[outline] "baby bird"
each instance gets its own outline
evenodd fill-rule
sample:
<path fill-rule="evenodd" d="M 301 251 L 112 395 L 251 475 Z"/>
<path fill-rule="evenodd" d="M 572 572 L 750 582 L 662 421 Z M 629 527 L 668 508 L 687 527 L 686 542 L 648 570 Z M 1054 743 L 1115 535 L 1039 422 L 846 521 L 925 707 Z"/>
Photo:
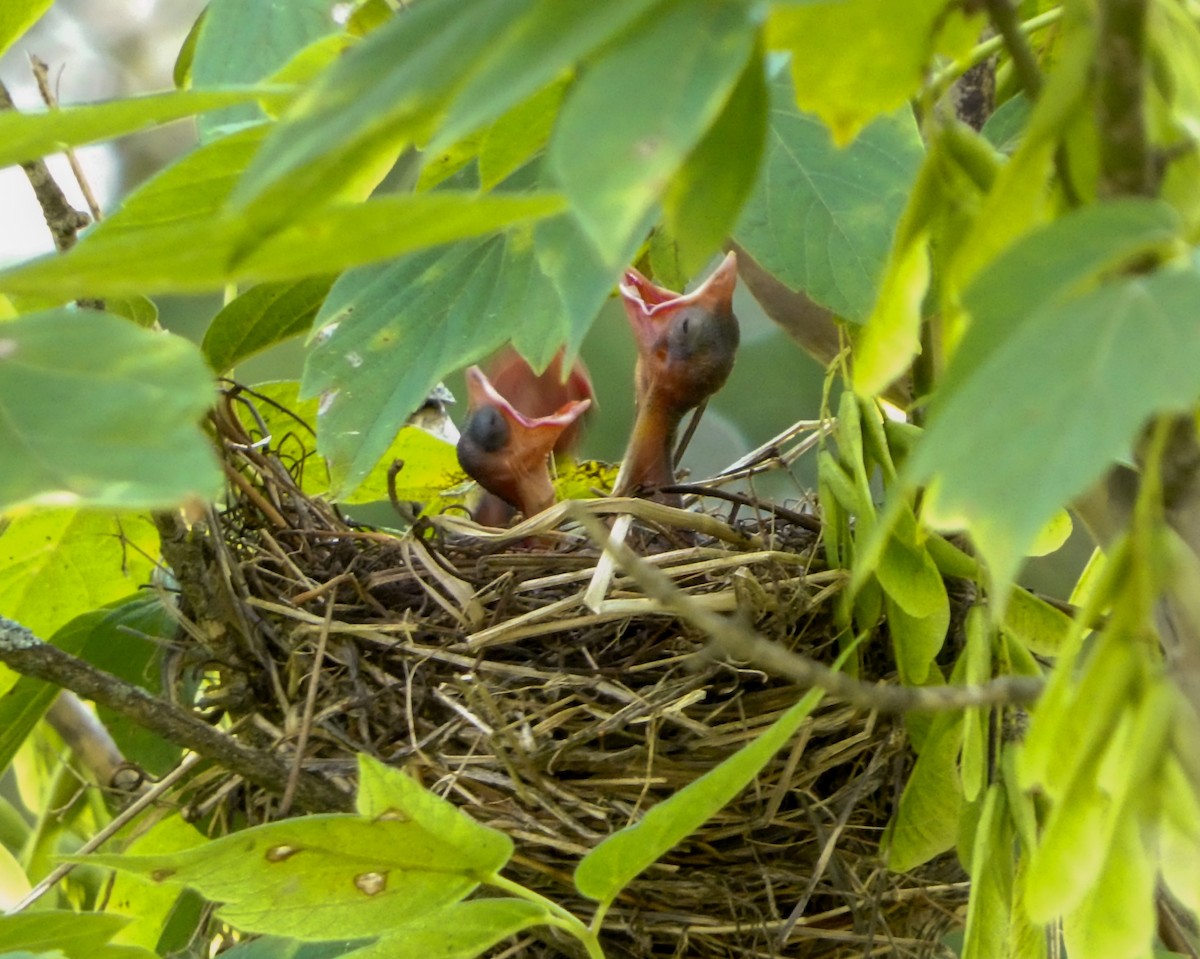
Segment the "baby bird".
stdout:
<path fill-rule="evenodd" d="M 591 405 L 591 399 L 569 400 L 548 416 L 526 416 L 501 395 L 477 365 L 466 371 L 469 402 L 469 414 L 457 445 L 458 460 L 464 471 L 482 487 L 526 517 L 534 516 L 554 503 L 555 497 L 547 460 L 563 433 L 573 425 Z"/>
<path fill-rule="evenodd" d="M 641 495 L 672 506 L 682 505 L 679 495 L 661 492 L 661 488 L 675 483 L 673 452 L 679 425 L 687 412 L 699 406 L 723 386 L 733 366 L 740 335 L 737 320 L 732 310 L 732 299 L 737 280 L 737 256 L 730 251 L 708 279 L 691 294 L 679 294 L 655 285 L 634 268 L 627 270 L 619 287 L 637 345 L 638 357 L 635 374 L 636 418 L 633 432 L 614 490 L 615 495 Z"/>

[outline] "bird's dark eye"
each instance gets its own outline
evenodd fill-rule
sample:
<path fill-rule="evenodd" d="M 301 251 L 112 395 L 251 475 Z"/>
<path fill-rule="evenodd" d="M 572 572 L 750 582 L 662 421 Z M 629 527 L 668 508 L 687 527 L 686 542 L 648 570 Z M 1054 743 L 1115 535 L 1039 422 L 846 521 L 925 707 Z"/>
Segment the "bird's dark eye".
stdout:
<path fill-rule="evenodd" d="M 497 452 L 507 444 L 510 436 L 510 427 L 507 421 L 494 406 L 483 406 L 472 413 L 464 427 L 464 435 L 485 452 Z"/>

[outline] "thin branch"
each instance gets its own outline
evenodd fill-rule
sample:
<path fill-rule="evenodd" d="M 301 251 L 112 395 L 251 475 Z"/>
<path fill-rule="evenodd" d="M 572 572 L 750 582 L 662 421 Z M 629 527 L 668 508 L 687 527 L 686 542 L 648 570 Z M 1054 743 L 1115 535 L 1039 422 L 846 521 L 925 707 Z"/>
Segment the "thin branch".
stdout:
<path fill-rule="evenodd" d="M 20 164 L 32 187 L 54 241 L 55 247 L 61 254 L 73 247 L 77 239 L 77 232 L 92 222 L 88 215 L 74 209 L 67 200 L 63 192 L 51 175 L 43 159 L 39 158 Z M 0 110 L 16 110 L 6 86 L 0 81 Z"/>
<path fill-rule="evenodd" d="M 68 147 L 63 151 L 66 158 L 94 221 L 98 222 L 102 218 L 101 210 L 74 150 Z M 49 80 L 49 66 L 38 57 L 30 55 L 30 64 L 43 101 L 51 111 L 57 110 L 59 106 L 58 100 Z"/>
<path fill-rule="evenodd" d="M 983 5 L 987 12 L 989 20 L 1010 56 L 1018 80 L 1031 101 L 1036 100 L 1041 91 L 1043 83 L 1042 75 L 1019 18 L 1016 8 L 1010 0 L 983 0 Z"/>
<path fill-rule="evenodd" d="M 1143 108 L 1146 65 L 1144 61 L 1147 13 L 1147 0 L 1102 0 L 1098 6 L 1098 34 L 1096 60 L 1097 121 L 1100 144 L 1101 194 L 1105 196 L 1155 196 L 1158 185 L 1153 152 L 1149 146 Z"/>
<path fill-rule="evenodd" d="M 612 554 L 620 567 L 652 598 L 707 635 L 724 655 L 753 665 L 805 687 L 817 687 L 854 706 L 883 713 L 923 712 L 972 707 L 1034 703 L 1045 685 L 1041 679 L 1030 677 L 1002 677 L 978 686 L 954 686 L 906 687 L 862 682 L 788 649 L 731 619 L 708 610 L 679 590 L 663 573 L 648 564 L 630 548 L 610 537 L 607 528 L 585 509 L 573 503 L 572 515 L 600 547 Z"/>
<path fill-rule="evenodd" d="M 144 690 L 107 673 L 41 640 L 20 624 L 0 615 L 0 661 L 18 673 L 52 683 L 106 707 L 171 742 L 194 751 L 263 788 L 282 794 L 287 782 L 290 767 L 273 754 L 245 746 L 187 712 L 155 698 Z M 311 773 L 298 778 L 295 791 L 295 804 L 307 811 L 346 811 L 352 808 L 352 797 L 327 780 Z"/>

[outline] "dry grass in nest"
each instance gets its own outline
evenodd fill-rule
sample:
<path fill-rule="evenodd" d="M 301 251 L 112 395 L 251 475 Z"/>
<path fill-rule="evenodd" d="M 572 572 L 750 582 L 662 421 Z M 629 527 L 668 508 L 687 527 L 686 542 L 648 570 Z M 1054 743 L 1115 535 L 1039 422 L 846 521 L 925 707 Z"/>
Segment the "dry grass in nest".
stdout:
<path fill-rule="evenodd" d="M 208 623 L 206 660 L 218 662 L 222 682 L 210 695 L 246 733 L 328 775 L 349 777 L 358 751 L 398 764 L 480 820 L 509 833 L 519 849 L 506 874 L 587 917 L 594 906 L 574 892 L 570 877 L 579 858 L 605 837 L 706 772 L 763 731 L 803 693 L 796 686 L 705 654 L 706 641 L 617 573 L 597 603 L 598 550 L 558 507 L 505 535 L 484 533 L 464 519 L 436 518 L 421 538 L 355 528 L 330 507 L 303 495 L 287 465 L 265 444 L 254 445 L 231 416 L 218 418 L 234 481 L 227 511 L 211 518 L 209 568 L 227 568 L 232 602 L 223 623 Z M 829 702 L 815 710 L 798 735 L 731 804 L 636 880 L 615 903 L 603 926 L 609 956 L 930 956 L 966 898 L 965 881 L 952 858 L 899 877 L 883 867 L 878 846 L 911 763 L 901 723 Z M 770 509 L 740 510 L 719 501 L 711 512 L 685 514 L 647 503 L 621 501 L 642 519 L 633 527 L 641 552 L 697 604 L 750 618 L 760 633 L 826 663 L 838 652 L 831 607 L 845 574 L 824 568 L 813 519 Z M 225 784 L 196 805 L 203 813 L 234 803 L 257 820 L 280 814 L 275 799 Z M 542 938 L 526 938 L 499 955 L 570 955 L 570 945 Z M 892 670 L 886 644 L 875 637 L 865 647 L 869 678 L 886 678 Z M 537 533 L 556 540 L 551 547 L 522 543 Z"/>

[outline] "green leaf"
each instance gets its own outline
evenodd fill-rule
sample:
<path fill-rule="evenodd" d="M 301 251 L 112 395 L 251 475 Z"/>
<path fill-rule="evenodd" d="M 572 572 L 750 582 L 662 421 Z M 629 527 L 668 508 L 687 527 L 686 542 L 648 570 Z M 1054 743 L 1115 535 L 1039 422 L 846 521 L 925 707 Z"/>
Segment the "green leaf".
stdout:
<path fill-rule="evenodd" d="M 477 822 L 456 806 L 431 792 L 400 770 L 389 767 L 361 752 L 358 757 L 359 773 L 359 789 L 356 802 L 357 809 L 363 817 L 379 820 L 395 819 L 416 824 L 457 853 L 459 867 L 484 875 L 498 872 L 513 855 L 513 842 L 507 835 Z"/>
<path fill-rule="evenodd" d="M 139 329 L 125 320 L 94 312 L 62 309 L 24 316 L 4 324 L 0 334 L 0 446 L 7 467 L 0 476 L 0 510 L 26 503 L 84 504 L 125 508 L 166 507 L 190 496 L 210 496 L 220 483 L 212 448 L 198 427 L 198 420 L 213 400 L 212 380 L 196 348 L 178 336 Z"/>
<path fill-rule="evenodd" d="M 1020 142 L 1031 111 L 1031 104 L 1022 92 L 1003 102 L 988 118 L 980 132 L 999 152 L 1010 155 L 1015 151 Z"/>
<path fill-rule="evenodd" d="M 1181 225 L 1173 210 L 1163 202 L 1138 198 L 1121 198 L 1084 207 L 1028 234 L 1002 254 L 963 292 L 963 303 L 972 320 L 939 387 L 933 406 L 944 404 L 950 395 L 1045 306 L 1085 291 L 1102 275 L 1175 241 Z"/>
<path fill-rule="evenodd" d="M 311 42 L 335 30 L 329 0 L 289 0 L 285 3 L 245 2 L 241 0 L 210 0 L 197 38 L 190 70 L 193 83 L 199 87 L 214 87 L 265 80 L 287 63 L 291 56 Z M 223 128 L 261 121 L 265 115 L 255 104 L 203 116 L 198 123 L 202 138 L 207 140 Z"/>
<path fill-rule="evenodd" d="M 623 266 L 619 257 L 639 231 L 667 185 L 719 115 L 752 54 L 757 30 L 751 5 L 729 0 L 661 0 L 653 16 L 643 19 L 636 30 L 591 63 L 568 94 L 550 146 L 549 161 L 579 220 L 599 252 L 614 270 Z"/>
<path fill-rule="evenodd" d="M 485 899 L 458 903 L 433 911 L 411 922 L 405 923 L 381 936 L 377 942 L 351 954 L 354 959 L 473 959 L 504 939 L 524 929 L 545 923 L 550 915 L 546 908 L 535 903 L 518 899 Z"/>
<path fill-rule="evenodd" d="M 155 596 L 139 594 L 79 615 L 49 636 L 48 641 L 58 649 L 94 661 L 96 649 L 106 649 L 127 656 L 133 639 L 124 630 L 131 629 L 147 635 L 166 636 L 164 625 L 168 615 Z M 60 687 L 38 680 L 22 677 L 0 700 L 0 768 L 7 768 L 22 744 L 60 692 Z M 44 573 L 36 582 L 52 589 L 53 577 Z M 116 732 L 111 725 L 112 715 L 106 712 L 102 718 L 111 732 Z M 129 759 L 144 763 L 144 757 L 123 750 Z M 0 606 L 10 618 L 16 618 L 17 612 L 8 612 L 9 607 L 0 602 Z M 0 560 L 6 559 L 5 541 L 0 541 Z M 20 536 L 28 533 L 27 524 L 23 524 Z M 105 557 L 112 560 L 108 550 L 104 550 Z M 111 572 L 105 570 L 106 577 L 111 578 Z"/>
<path fill-rule="evenodd" d="M 963 956 L 972 959 L 1008 959 L 1007 942 L 1013 897 L 1015 833 L 1007 809 L 1003 787 L 995 782 L 989 787 L 977 829 L 972 857 L 971 893 L 967 912 Z"/>
<path fill-rule="evenodd" d="M 713 769 L 649 810 L 640 821 L 610 836 L 583 858 L 575 872 L 575 887 L 588 898 L 604 903 L 610 902 L 632 879 L 697 828 L 741 792 L 779 749 L 785 745 L 823 698 L 823 691 L 815 688 L 806 694 L 758 737 Z"/>
<path fill-rule="evenodd" d="M 36 953 L 60 951 L 71 959 L 99 959 L 104 945 L 129 921 L 122 916 L 102 913 L 77 913 L 66 910 L 43 910 L 0 916 L 0 952 L 25 950 Z"/>
<path fill-rule="evenodd" d="M 721 113 L 697 146 L 692 150 L 673 180 L 663 200 L 666 223 L 677 244 L 677 253 L 683 273 L 690 278 L 702 270 L 730 233 L 755 182 L 765 143 L 767 107 L 767 92 L 761 52 L 756 49 L 743 71 Z"/>
<path fill-rule="evenodd" d="M 930 681 L 934 658 L 945 643 L 949 622 L 949 603 L 925 615 L 915 616 L 905 610 L 898 600 L 885 591 L 884 600 L 889 632 L 891 636 L 898 669 L 902 680 L 906 684 L 920 685 Z M 933 676 L 933 681 L 938 681 L 936 671 Z"/>
<path fill-rule="evenodd" d="M 54 0 L 6 0 L 0 7 L 0 55 L 2 55 L 36 23 L 52 4 Z"/>
<path fill-rule="evenodd" d="M 1156 927 L 1155 890 L 1156 868 L 1142 840 L 1142 826 L 1137 815 L 1118 816 L 1105 861 L 1094 878 L 1096 883 L 1079 907 L 1066 915 L 1063 922 L 1063 936 L 1068 956 L 1085 956 L 1089 959 L 1127 959 L 1144 956 L 1154 942 Z"/>
<path fill-rule="evenodd" d="M 241 929 L 313 941 L 377 935 L 388 928 L 464 898 L 479 884 L 469 865 L 457 859 L 457 852 L 414 822 L 387 820 L 369 822 L 349 815 L 316 815 L 245 830 L 178 853 L 145 856 L 90 855 L 87 862 L 151 876 L 155 881 L 187 884 L 208 898 L 222 902 L 220 917 Z"/>
<path fill-rule="evenodd" d="M 286 280 L 318 276 L 463 238 L 491 233 L 501 228 L 553 214 L 563 207 L 559 197 L 543 195 L 489 196 L 442 192 L 417 196 L 385 196 L 360 204 L 340 205 L 306 213 L 282 229 L 264 238 L 254 216 L 244 215 L 144 228 L 131 235 L 86 239 L 65 255 L 48 256 L 0 274 L 0 287 L 11 292 L 51 292 L 61 296 L 120 295 L 135 292 L 197 292 L 214 289 L 231 282 Z"/>
<path fill-rule="evenodd" d="M 791 70 L 799 108 L 820 115 L 840 145 L 848 143 L 868 122 L 901 106 L 922 86 L 935 50 L 954 56 L 965 54 L 976 40 L 983 26 L 982 17 L 966 21 L 958 11 L 948 12 L 945 0 L 913 0 L 904 4 L 882 4 L 875 0 L 846 0 L 842 2 L 795 6 L 774 5 L 767 30 L 769 47 L 791 51 Z"/>
<path fill-rule="evenodd" d="M 1083 295 L 1049 303 L 1035 312 L 966 377 L 959 388 L 931 414 L 926 436 L 910 462 L 914 481 L 937 478 L 926 504 L 932 522 L 950 528 L 968 527 L 989 564 L 994 584 L 1007 584 L 1042 526 L 1074 496 L 1082 492 L 1108 464 L 1126 454 L 1143 422 L 1157 410 L 1190 408 L 1199 392 L 1191 358 L 1200 347 L 1200 324 L 1196 323 L 1194 305 L 1200 295 L 1200 274 L 1193 268 L 1115 280 Z"/>
<path fill-rule="evenodd" d="M 554 80 L 577 62 L 627 29 L 632 23 L 663 0 L 606 0 L 604 4 L 565 5 L 558 0 L 535 0 L 493 37 L 473 67 L 473 72 L 456 96 L 429 149 L 437 152 L 506 112 Z"/>
<path fill-rule="evenodd" d="M 220 90 L 181 90 L 69 108 L 42 114 L 29 114 L 10 111 L 0 113 L 0 167 L 28 161 L 70 147 L 121 136 L 208 111 L 280 94 L 282 88 L 270 86 L 252 86 Z"/>
<path fill-rule="evenodd" d="M 525 101 L 513 107 L 486 130 L 479 152 L 479 172 L 481 189 L 489 190 L 508 178 L 530 160 L 533 155 L 544 148 L 549 138 L 567 87 L 566 81 L 558 81 L 549 85 Z"/>
<path fill-rule="evenodd" d="M 454 93 L 497 35 L 533 0 L 424 0 L 375 30 L 325 72 L 293 103 L 238 187 L 234 201 L 241 205 L 282 203 L 297 195 L 320 199 L 339 189 L 339 181 L 370 157 L 394 156 L 403 146 L 428 137 L 440 106 Z M 286 209 L 277 214 L 286 219 Z"/>
<path fill-rule="evenodd" d="M 1032 652 L 1039 655 L 1053 657 L 1058 655 L 1072 627 L 1071 616 L 1018 586 L 1011 592 L 1005 611 L 1003 626 L 1010 634 Z"/>
<path fill-rule="evenodd" d="M 333 281 L 333 276 L 319 276 L 299 280 L 257 285 L 244 292 L 229 303 L 217 314 L 205 333 L 201 348 L 211 368 L 218 373 L 224 373 L 250 357 L 278 343 L 307 331 L 326 296 Z"/>
<path fill-rule="evenodd" d="M 887 832 L 887 863 L 890 870 L 900 873 L 908 872 L 954 846 L 958 832 L 962 802 L 961 786 L 957 765 L 963 727 L 960 717 L 951 711 L 936 715 L 900 798 L 899 804 Z M 961 675 L 957 669 L 952 681 L 961 681 Z"/>
<path fill-rule="evenodd" d="M 302 391 L 305 396 L 324 395 L 318 430 L 321 451 L 331 460 L 335 490 L 347 495 L 379 461 L 400 427 L 436 383 L 455 370 L 481 358 L 515 335 L 519 349 L 535 334 L 539 339 L 531 361 L 547 361 L 565 337 L 560 296 L 537 263 L 536 251 L 527 230 L 441 248 L 344 275 L 334 285 L 317 318 L 313 346 L 307 357 Z"/>
<path fill-rule="evenodd" d="M 1200 800 L 1192 783 L 1174 755 L 1168 755 L 1164 760 L 1158 785 L 1161 796 L 1161 815 L 1159 820 L 1160 840 L 1159 851 L 1160 867 L 1164 883 L 1176 898 L 1196 915 L 1200 915 L 1200 872 L 1194 866 L 1200 859 Z"/>
<path fill-rule="evenodd" d="M 360 939 L 331 942 L 305 943 L 280 937 L 263 936 L 243 941 L 227 951 L 221 953 L 223 959 L 339 959 L 343 956 L 348 956 L 364 944 L 364 940 Z"/>
<path fill-rule="evenodd" d="M 733 236 L 762 267 L 792 289 L 799 290 L 843 318 L 858 323 L 866 319 L 875 301 L 895 230 L 921 163 L 923 147 L 911 112 L 908 108 L 873 122 L 851 146 L 837 149 L 822 121 L 798 110 L 786 75 L 772 82 L 768 138 L 760 175 Z"/>

